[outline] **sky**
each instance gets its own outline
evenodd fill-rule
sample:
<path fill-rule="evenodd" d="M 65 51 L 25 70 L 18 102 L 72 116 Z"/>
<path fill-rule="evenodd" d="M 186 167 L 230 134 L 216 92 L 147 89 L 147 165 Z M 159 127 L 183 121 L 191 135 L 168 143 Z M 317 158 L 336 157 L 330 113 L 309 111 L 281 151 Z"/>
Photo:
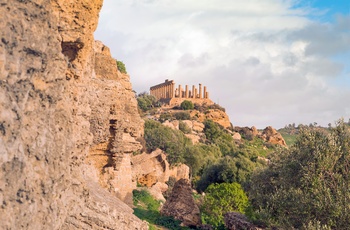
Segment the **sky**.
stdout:
<path fill-rule="evenodd" d="M 101 41 L 111 49 L 112 56 L 116 59 L 124 62 L 134 89 L 138 93 L 148 91 L 151 86 L 161 83 L 166 79 L 173 80 L 178 84 L 191 86 L 201 84 L 206 86 L 212 100 L 225 108 L 233 125 L 263 128 L 270 126 L 281 128 L 288 124 L 305 124 L 316 123 L 323 126 L 334 123 L 341 118 L 348 122 L 350 115 L 350 0 L 131 0 L 105 0 L 100 15 L 99 24 L 94 38 Z"/>

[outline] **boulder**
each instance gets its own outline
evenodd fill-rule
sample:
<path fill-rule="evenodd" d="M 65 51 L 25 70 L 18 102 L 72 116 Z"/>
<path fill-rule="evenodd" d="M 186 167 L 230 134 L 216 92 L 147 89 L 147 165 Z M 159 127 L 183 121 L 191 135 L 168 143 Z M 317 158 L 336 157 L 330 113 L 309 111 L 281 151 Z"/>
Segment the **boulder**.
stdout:
<path fill-rule="evenodd" d="M 192 227 L 199 226 L 201 223 L 200 215 L 200 211 L 193 198 L 191 186 L 189 180 L 185 179 L 179 179 L 175 184 L 172 191 L 171 195 L 165 203 L 161 211 L 161 215 L 168 216 L 172 216 L 176 219 L 181 221 L 183 225 Z"/>
<path fill-rule="evenodd" d="M 234 132 L 232 136 L 235 141 L 241 141 L 241 135 L 237 132 L 235 132 L 235 134 Z"/>
<path fill-rule="evenodd" d="M 193 126 L 192 130 L 198 133 L 199 132 L 203 132 L 204 127 L 205 127 L 203 123 L 196 121 L 192 121 Z"/>
<path fill-rule="evenodd" d="M 273 127 L 269 126 L 262 131 L 262 132 L 260 136 L 264 141 L 274 144 L 277 144 L 286 147 L 287 145 L 284 139 L 280 133 L 276 131 Z"/>
<path fill-rule="evenodd" d="M 254 225 L 248 221 L 247 217 L 240 213 L 234 212 L 229 212 L 224 215 L 225 227 L 230 230 L 242 230 L 240 229 L 249 230 L 257 230 L 260 228 L 258 228 Z"/>

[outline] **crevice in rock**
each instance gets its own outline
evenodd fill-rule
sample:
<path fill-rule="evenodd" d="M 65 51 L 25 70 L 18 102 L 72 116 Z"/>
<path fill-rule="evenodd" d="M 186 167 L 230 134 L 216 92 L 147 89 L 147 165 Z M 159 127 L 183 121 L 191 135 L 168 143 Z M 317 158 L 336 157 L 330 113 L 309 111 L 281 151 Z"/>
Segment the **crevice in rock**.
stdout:
<path fill-rule="evenodd" d="M 84 47 L 84 43 L 78 40 L 74 42 L 62 42 L 61 44 L 62 52 L 68 59 L 71 62 L 75 60 L 78 54 L 79 50 L 80 50 Z"/>

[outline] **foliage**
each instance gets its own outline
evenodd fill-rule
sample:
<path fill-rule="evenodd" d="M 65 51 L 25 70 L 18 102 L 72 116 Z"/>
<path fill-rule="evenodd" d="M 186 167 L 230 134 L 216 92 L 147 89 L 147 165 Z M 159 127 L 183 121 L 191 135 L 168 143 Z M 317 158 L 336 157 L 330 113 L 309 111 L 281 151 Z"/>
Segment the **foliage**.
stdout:
<path fill-rule="evenodd" d="M 218 229 L 224 225 L 224 214 L 228 212 L 239 212 L 244 214 L 249 205 L 248 197 L 247 197 L 240 184 L 236 183 L 223 183 L 219 184 L 211 184 L 205 192 L 206 194 L 204 198 L 204 201 L 201 207 L 203 223 L 210 224 Z"/>
<path fill-rule="evenodd" d="M 346 229 L 350 224 L 350 208 L 349 204 L 350 196 L 350 192 L 349 188 L 350 184 L 350 134 L 348 128 L 341 120 L 335 128 L 331 128 L 329 134 L 318 129 L 303 129 L 297 139 L 296 144 L 289 149 L 281 150 L 272 157 L 269 167 L 253 176 L 249 191 L 250 197 L 255 208 L 261 213 L 267 216 L 271 222 L 275 222 L 284 228 L 301 228 L 310 224 L 312 225 L 327 226 L 332 229 Z"/>
<path fill-rule="evenodd" d="M 191 118 L 189 113 L 187 112 L 176 112 L 178 113 L 174 113 L 174 116 L 176 120 L 190 120 Z"/>
<path fill-rule="evenodd" d="M 181 224 L 181 221 L 177 220 L 170 216 L 160 216 L 160 217 L 156 219 L 155 224 L 165 227 L 169 229 L 175 230 L 179 230 L 190 229 L 186 227 L 183 227 L 179 224 Z"/>
<path fill-rule="evenodd" d="M 167 120 L 170 121 L 174 119 L 172 114 L 170 113 L 162 113 L 159 118 L 159 121 L 163 123 L 163 122 Z"/>
<path fill-rule="evenodd" d="M 145 112 L 155 107 L 159 107 L 159 104 L 157 100 L 153 95 L 149 95 L 148 93 L 144 92 L 142 93 L 140 93 L 137 97 L 138 107 L 144 112 Z"/>
<path fill-rule="evenodd" d="M 204 131 L 205 134 L 207 139 L 211 141 L 214 141 L 223 133 L 221 128 L 220 128 L 218 124 L 211 120 L 205 120 L 204 123 L 205 126 L 203 131 Z"/>
<path fill-rule="evenodd" d="M 194 109 L 194 105 L 191 101 L 187 100 L 185 100 L 180 104 L 180 108 L 184 110 L 190 110 Z"/>
<path fill-rule="evenodd" d="M 117 61 L 117 66 L 118 70 L 122 73 L 127 74 L 126 68 L 124 63 L 122 61 L 118 61 L 117 59 L 116 63 Z"/>
<path fill-rule="evenodd" d="M 181 121 L 179 123 L 179 130 L 183 132 L 184 134 L 188 134 L 191 133 L 191 128 L 185 123 Z"/>
<path fill-rule="evenodd" d="M 180 226 L 180 221 L 175 220 L 173 217 L 169 217 L 161 216 L 159 211 L 160 207 L 160 201 L 154 199 L 147 190 L 133 190 L 133 202 L 135 207 L 134 210 L 134 214 L 141 219 L 144 220 L 148 221 L 150 224 L 150 229 L 157 229 L 153 224 L 162 226 L 170 229 L 183 230 L 188 229 L 188 228 Z"/>
<path fill-rule="evenodd" d="M 220 105 L 215 103 L 211 105 L 203 104 L 199 104 L 195 103 L 194 105 L 194 109 L 200 111 L 198 112 L 203 112 L 201 113 L 208 111 L 210 109 L 217 109 L 222 111 L 225 112 L 225 108 L 221 107 Z"/>
<path fill-rule="evenodd" d="M 133 202 L 135 206 L 137 206 L 141 204 L 145 205 L 147 210 L 158 211 L 160 206 L 160 202 L 154 199 L 147 190 L 133 190 Z"/>
<path fill-rule="evenodd" d="M 197 183 L 197 190 L 201 192 L 205 190 L 210 184 L 217 183 L 230 183 L 235 182 L 243 184 L 249 180 L 252 172 L 258 165 L 247 158 L 243 156 L 239 155 L 237 157 L 233 157 L 227 156 L 221 159 L 216 163 L 210 165 L 203 170 L 203 173 L 200 179 Z"/>
<path fill-rule="evenodd" d="M 147 151 L 151 152 L 159 148 L 166 152 L 168 154 L 167 158 L 169 163 L 173 165 L 177 163 L 185 163 L 184 157 L 187 153 L 187 147 L 193 144 L 180 130 L 174 130 L 168 127 L 163 126 L 161 123 L 151 120 L 145 120 L 145 132 L 144 136 L 146 141 Z"/>

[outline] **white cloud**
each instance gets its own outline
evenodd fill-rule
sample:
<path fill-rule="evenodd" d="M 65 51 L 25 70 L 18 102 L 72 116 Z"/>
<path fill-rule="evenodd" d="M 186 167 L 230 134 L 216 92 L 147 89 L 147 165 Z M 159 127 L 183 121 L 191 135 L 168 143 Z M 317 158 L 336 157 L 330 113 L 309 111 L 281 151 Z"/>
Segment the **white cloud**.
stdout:
<path fill-rule="evenodd" d="M 150 86 L 157 84 L 167 79 L 174 79 L 177 84 L 189 85 L 201 83 L 207 86 L 212 99 L 225 107 L 234 125 L 255 125 L 261 128 L 268 125 L 279 127 L 289 123 L 304 123 L 317 122 L 321 124 L 327 124 L 343 116 L 350 117 L 350 107 L 345 102 L 350 95 L 350 90 L 341 82 L 350 82 L 348 73 L 344 72 L 345 65 L 344 58 L 349 58 L 350 48 L 350 17 L 339 16 L 335 24 L 322 24 L 310 21 L 307 17 L 309 10 L 293 8 L 294 0 L 248 0 L 242 1 L 220 0 L 216 1 L 206 0 L 199 1 L 177 0 L 123 0 L 119 1 L 105 0 L 95 37 L 110 47 L 113 55 L 126 63 L 134 89 L 138 92 L 148 90 Z M 336 60 L 337 55 L 343 55 Z"/>

